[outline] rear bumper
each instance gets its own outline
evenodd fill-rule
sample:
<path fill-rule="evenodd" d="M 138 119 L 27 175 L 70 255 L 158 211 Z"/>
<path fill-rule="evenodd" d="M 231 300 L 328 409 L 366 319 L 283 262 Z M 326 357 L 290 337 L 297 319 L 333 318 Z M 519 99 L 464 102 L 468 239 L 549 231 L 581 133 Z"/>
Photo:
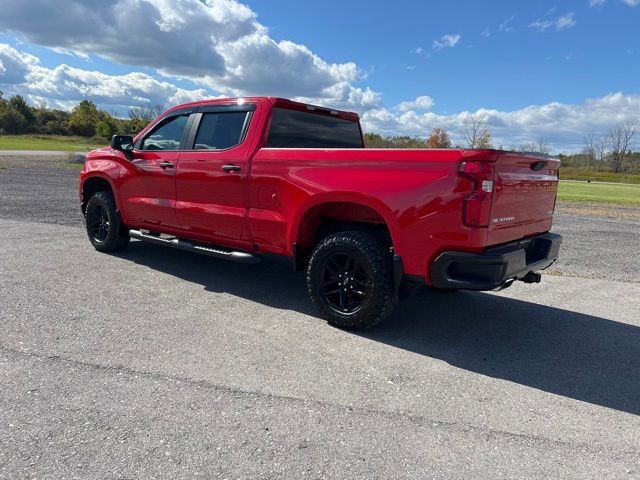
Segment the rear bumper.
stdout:
<path fill-rule="evenodd" d="M 515 280 L 522 279 L 529 273 L 545 269 L 557 260 L 562 239 L 560 235 L 549 233 L 496 247 L 489 248 L 482 253 L 457 252 L 453 251 L 445 252 L 438 256 L 431 268 L 431 282 L 434 287 L 446 289 L 489 290 L 499 289 L 509 285 Z"/>

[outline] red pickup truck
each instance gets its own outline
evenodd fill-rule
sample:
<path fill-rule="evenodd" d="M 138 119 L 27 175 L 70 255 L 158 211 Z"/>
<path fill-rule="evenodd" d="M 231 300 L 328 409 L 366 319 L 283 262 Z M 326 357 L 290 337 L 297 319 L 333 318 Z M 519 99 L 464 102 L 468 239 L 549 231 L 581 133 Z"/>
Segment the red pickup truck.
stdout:
<path fill-rule="evenodd" d="M 210 100 L 181 105 L 164 112 L 136 137 L 114 136 L 110 146 L 89 153 L 80 176 L 79 195 L 89 238 L 95 249 L 108 252 L 124 249 L 132 238 L 238 262 L 257 262 L 266 253 L 289 257 L 295 269 L 305 269 L 308 294 L 322 316 L 333 324 L 346 328 L 369 327 L 387 318 L 395 307 L 402 282 L 417 282 L 441 289 L 497 290 L 519 280 L 531 283 L 540 281 L 539 272 L 556 261 L 562 238 L 551 231 L 560 162 L 552 157 L 492 150 L 429 149 L 403 150 L 365 148 L 358 115 L 271 97 Z"/>

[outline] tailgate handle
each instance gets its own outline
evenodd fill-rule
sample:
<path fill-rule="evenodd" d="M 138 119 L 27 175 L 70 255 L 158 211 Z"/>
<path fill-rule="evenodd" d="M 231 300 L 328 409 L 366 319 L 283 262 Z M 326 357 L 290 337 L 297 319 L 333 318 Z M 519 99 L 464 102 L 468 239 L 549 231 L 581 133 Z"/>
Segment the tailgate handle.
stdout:
<path fill-rule="evenodd" d="M 532 171 L 539 171 L 543 169 L 546 165 L 546 161 L 539 161 L 532 163 L 530 167 Z"/>

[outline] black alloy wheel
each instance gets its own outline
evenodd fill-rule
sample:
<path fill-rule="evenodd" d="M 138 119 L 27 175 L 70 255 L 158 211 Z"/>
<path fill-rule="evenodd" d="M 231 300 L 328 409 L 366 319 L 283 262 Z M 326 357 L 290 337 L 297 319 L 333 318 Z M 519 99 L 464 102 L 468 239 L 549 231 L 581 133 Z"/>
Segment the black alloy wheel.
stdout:
<path fill-rule="evenodd" d="M 112 193 L 105 191 L 99 191 L 92 196 L 87 203 L 85 213 L 86 230 L 90 241 L 95 248 L 100 251 L 109 252 L 121 250 L 127 246 L 130 240 L 127 229 L 121 224 L 115 201 Z"/>
<path fill-rule="evenodd" d="M 322 267 L 322 281 L 321 292 L 324 299 L 331 308 L 337 312 L 346 315 L 354 314 L 361 308 L 366 299 L 369 288 L 367 276 L 363 267 L 350 252 L 339 252 L 325 257 Z"/>
<path fill-rule="evenodd" d="M 307 290 L 312 302 L 323 318 L 333 325 L 347 329 L 361 329 L 376 325 L 390 316 L 398 300 L 393 281 L 392 255 L 388 246 L 375 235 L 366 231 L 346 231 L 328 235 L 317 244 L 311 254 L 307 267 Z"/>
<path fill-rule="evenodd" d="M 108 213 L 103 204 L 98 203 L 94 205 L 90 212 L 87 213 L 87 228 L 94 241 L 99 242 L 104 242 L 108 236 L 110 225 Z"/>

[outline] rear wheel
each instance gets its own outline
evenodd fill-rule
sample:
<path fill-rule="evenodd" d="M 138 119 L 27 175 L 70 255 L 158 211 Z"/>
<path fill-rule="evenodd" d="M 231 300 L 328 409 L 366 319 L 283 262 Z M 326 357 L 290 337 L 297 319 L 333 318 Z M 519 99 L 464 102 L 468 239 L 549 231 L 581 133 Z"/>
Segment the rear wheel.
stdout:
<path fill-rule="evenodd" d="M 116 206 L 114 198 L 111 192 L 103 191 L 99 191 L 92 196 L 89 200 L 86 207 L 85 214 L 86 228 L 88 236 L 92 244 L 97 250 L 107 252 L 117 251 L 125 248 L 129 243 L 130 239 L 127 231 L 122 227 Z"/>
<path fill-rule="evenodd" d="M 379 239 L 369 233 L 357 231 L 335 233 L 326 237 L 316 246 L 311 255 L 307 269 L 307 287 L 310 298 L 322 316 L 332 324 L 343 328 L 356 329 L 370 327 L 379 323 L 390 316 L 397 302 L 393 284 L 392 256 Z"/>

